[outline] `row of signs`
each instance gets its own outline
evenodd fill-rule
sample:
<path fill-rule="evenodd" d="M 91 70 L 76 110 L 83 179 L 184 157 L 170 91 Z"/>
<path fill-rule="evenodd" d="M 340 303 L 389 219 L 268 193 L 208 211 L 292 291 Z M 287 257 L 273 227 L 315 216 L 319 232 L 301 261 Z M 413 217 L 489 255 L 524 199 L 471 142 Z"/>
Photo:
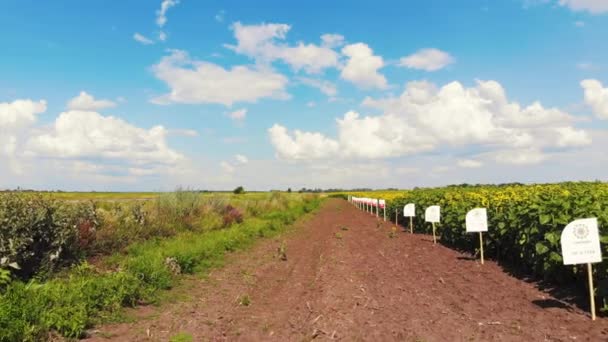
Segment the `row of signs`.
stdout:
<path fill-rule="evenodd" d="M 561 234 L 561 246 L 564 264 L 568 265 L 592 263 L 598 263 L 602 261 L 599 233 L 597 218 L 590 218 L 576 220 L 567 225 Z M 466 231 L 470 233 L 477 232 L 488 232 L 488 227 L 487 208 L 476 208 L 466 213 Z M 425 213 L 425 222 L 437 223 L 440 222 L 440 206 L 431 206 L 426 208 Z M 415 204 L 406 204 L 403 210 L 405 216 L 415 216 Z"/>
<path fill-rule="evenodd" d="M 378 206 L 380 208 L 384 209 L 386 205 L 386 201 L 383 199 L 362 198 L 357 197 L 354 197 L 354 196 L 350 198 L 353 203 L 362 204 L 374 207 Z"/>
<path fill-rule="evenodd" d="M 587 264 L 589 283 L 590 303 L 592 320 L 595 320 L 595 311 L 594 290 L 591 264 L 602 262 L 602 257 L 598 224 L 597 218 L 589 218 L 585 219 L 578 219 L 568 224 L 562 231 L 560 240 L 563 259 L 563 264 L 568 265 Z M 486 208 L 477 208 L 470 210 L 465 216 L 466 232 L 471 233 L 478 232 L 480 240 L 481 262 L 483 265 L 483 246 L 482 233 L 488 231 L 488 217 Z M 425 221 L 433 224 L 433 238 L 435 242 L 435 223 L 440 223 L 441 213 L 440 206 L 435 205 L 425 208 Z M 363 204 L 375 207 L 385 208 L 385 201 L 376 199 L 352 197 L 351 201 L 357 204 Z M 410 217 L 410 223 L 412 217 L 416 217 L 415 208 L 415 204 L 410 203 L 404 206 L 403 211 L 404 217 Z"/>

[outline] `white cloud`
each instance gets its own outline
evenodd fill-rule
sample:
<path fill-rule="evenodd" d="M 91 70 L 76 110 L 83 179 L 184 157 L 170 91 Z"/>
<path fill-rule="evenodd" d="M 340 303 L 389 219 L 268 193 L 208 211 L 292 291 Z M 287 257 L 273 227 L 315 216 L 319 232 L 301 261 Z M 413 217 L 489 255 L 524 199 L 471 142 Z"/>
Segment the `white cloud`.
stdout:
<path fill-rule="evenodd" d="M 107 108 L 111 108 L 116 106 L 115 102 L 108 100 L 96 100 L 93 96 L 89 94 L 82 90 L 79 95 L 71 99 L 67 104 L 68 110 L 91 111 L 95 111 Z"/>
<path fill-rule="evenodd" d="M 593 14 L 599 14 L 603 13 L 608 12 L 608 1 L 604 0 L 559 0 L 559 5 L 568 7 L 574 11 L 587 11 Z"/>
<path fill-rule="evenodd" d="M 321 36 L 322 46 L 332 48 L 338 47 L 344 45 L 345 39 L 343 35 L 337 34 L 324 34 Z"/>
<path fill-rule="evenodd" d="M 196 130 L 188 129 L 170 129 L 169 131 L 168 129 L 168 134 L 171 135 L 183 136 L 190 137 L 195 137 L 199 135 L 199 134 Z"/>
<path fill-rule="evenodd" d="M 418 69 L 428 71 L 436 71 L 442 69 L 450 64 L 454 63 L 454 58 L 449 53 L 433 48 L 425 48 L 427 49 L 422 49 L 411 55 L 401 58 L 399 65 L 402 66 L 414 69 Z"/>
<path fill-rule="evenodd" d="M 0 102 L 0 132 L 6 133 L 10 133 L 10 130 L 24 127 L 32 124 L 36 122 L 36 116 L 46 111 L 47 105 L 45 100 L 34 101 L 27 99 L 29 100 L 16 100 L 10 103 Z"/>
<path fill-rule="evenodd" d="M 333 97 L 337 95 L 337 88 L 335 84 L 329 81 L 323 80 L 304 77 L 301 77 L 297 79 L 302 83 L 309 86 L 319 89 L 322 93 L 328 96 Z"/>
<path fill-rule="evenodd" d="M 357 43 L 345 46 L 342 50 L 342 53 L 349 58 L 341 73 L 341 78 L 349 81 L 361 88 L 378 88 L 383 89 L 387 87 L 387 82 L 385 77 L 377 71 L 385 65 L 382 56 L 374 55 L 372 49 L 367 45 L 363 43 Z"/>
<path fill-rule="evenodd" d="M 508 163 L 522 164 L 543 161 L 545 150 L 567 149 L 590 145 L 591 139 L 587 132 L 573 127 L 574 117 L 555 108 L 544 108 L 539 102 L 523 107 L 516 102 L 509 101 L 501 85 L 494 81 L 478 81 L 476 87 L 466 88 L 458 82 L 449 83 L 440 88 L 428 82 L 410 82 L 401 96 L 378 99 L 366 98 L 362 105 L 382 109 L 383 115 L 361 117 L 359 113 L 350 111 L 337 121 L 337 139 L 328 138 L 320 133 L 296 131 L 291 136 L 285 127 L 275 124 L 269 131 L 270 137 L 279 158 L 297 160 L 338 158 L 343 159 L 367 159 L 399 157 L 439 150 L 446 147 L 455 148 L 483 147 L 487 151 L 497 151 L 499 160 Z"/>
<path fill-rule="evenodd" d="M 249 161 L 249 159 L 245 156 L 241 154 L 237 154 L 236 156 L 235 154 L 235 158 L 238 164 L 247 164 Z"/>
<path fill-rule="evenodd" d="M 547 157 L 540 149 L 532 147 L 527 148 L 517 149 L 510 149 L 494 151 L 485 155 L 487 158 L 491 158 L 497 162 L 503 164 L 525 165 L 536 164 L 545 161 Z"/>
<path fill-rule="evenodd" d="M 141 34 L 136 32 L 135 34 L 134 32 L 133 39 L 136 41 L 144 45 L 149 45 L 154 44 L 154 41 L 146 37 Z"/>
<path fill-rule="evenodd" d="M 597 80 L 593 79 L 585 79 L 580 84 L 584 91 L 585 103 L 591 107 L 594 113 L 598 118 L 603 119 L 608 119 L 608 88 L 604 88 L 601 82 Z"/>
<path fill-rule="evenodd" d="M 224 10 L 220 10 L 214 17 L 217 22 L 223 22 L 225 17 L 225 12 Z"/>
<path fill-rule="evenodd" d="M 134 126 L 121 119 L 110 116 L 104 116 L 96 112 L 74 110 L 61 113 L 50 130 L 29 139 L 26 154 L 47 158 L 72 159 L 94 159 L 117 160 L 130 165 L 144 166 L 150 164 L 158 164 L 171 165 L 183 160 L 183 156 L 167 146 L 166 138 L 168 131 L 162 126 L 156 126 L 148 130 Z"/>
<path fill-rule="evenodd" d="M 37 121 L 37 115 L 45 112 L 47 108 L 46 101 L 42 100 L 38 101 L 33 101 L 29 100 L 18 100 L 8 103 L 4 103 L 0 102 L 0 157 L 4 162 L 0 163 L 0 172 L 4 166 L 7 166 L 12 173 L 20 174 L 22 170 L 18 148 L 20 143 L 28 134 L 27 129 Z"/>
<path fill-rule="evenodd" d="M 588 71 L 596 69 L 596 67 L 593 63 L 587 62 L 579 62 L 581 63 L 577 63 L 576 67 L 581 70 Z"/>
<path fill-rule="evenodd" d="M 335 156 L 338 151 L 339 146 L 336 141 L 326 138 L 321 133 L 314 133 L 304 132 L 297 130 L 293 133 L 293 138 L 284 126 L 276 124 L 268 130 L 271 142 L 275 148 L 278 157 L 285 159 L 298 160 L 321 159 Z"/>
<path fill-rule="evenodd" d="M 158 26 L 162 28 L 166 23 L 167 21 L 166 13 L 170 8 L 179 4 L 179 0 L 163 0 L 161 3 L 161 8 L 157 11 L 157 15 L 156 22 Z"/>
<path fill-rule="evenodd" d="M 232 173 L 237 169 L 229 163 L 225 161 L 221 161 L 223 162 L 220 162 L 220 167 L 227 173 Z"/>
<path fill-rule="evenodd" d="M 575 21 L 574 25 L 578 27 L 583 27 L 585 26 L 585 22 L 583 21 Z"/>
<path fill-rule="evenodd" d="M 310 108 L 317 106 L 315 105 L 317 104 L 313 101 L 308 101 L 310 102 L 307 102 L 306 106 Z"/>
<path fill-rule="evenodd" d="M 227 114 L 233 120 L 239 122 L 241 122 L 245 120 L 247 113 L 248 110 L 245 108 L 241 108 L 243 109 L 236 110 Z"/>
<path fill-rule="evenodd" d="M 337 67 L 339 60 L 339 54 L 327 46 L 320 46 L 315 44 L 299 42 L 295 45 L 291 46 L 282 42 L 286 36 L 291 27 L 286 24 L 278 24 L 274 23 L 255 25 L 244 25 L 239 22 L 235 22 L 232 26 L 237 43 L 237 46 L 227 45 L 226 46 L 238 53 L 246 55 L 255 59 L 260 62 L 270 63 L 277 60 L 281 60 L 291 66 L 296 71 L 303 70 L 309 73 L 320 73 L 325 69 L 331 67 Z"/>
<path fill-rule="evenodd" d="M 157 78 L 167 83 L 172 92 L 155 98 L 151 101 L 158 104 L 179 103 L 197 104 L 206 103 L 216 103 L 230 106 L 238 102 L 247 102 L 252 103 L 262 98 L 270 98 L 285 99 L 290 97 L 284 90 L 288 82 L 286 77 L 266 67 L 235 66 L 230 69 L 225 69 L 219 65 L 203 61 L 192 60 L 185 51 L 173 50 L 171 54 L 162 58 L 160 62 L 153 66 L 153 72 Z"/>
<path fill-rule="evenodd" d="M 464 160 L 459 160 L 457 164 L 461 167 L 464 168 L 478 168 L 482 166 L 483 166 L 483 162 L 477 160 L 469 159 L 462 159 Z"/>
<path fill-rule="evenodd" d="M 167 34 L 163 31 L 159 31 L 158 39 L 163 42 L 166 41 L 167 37 Z"/>

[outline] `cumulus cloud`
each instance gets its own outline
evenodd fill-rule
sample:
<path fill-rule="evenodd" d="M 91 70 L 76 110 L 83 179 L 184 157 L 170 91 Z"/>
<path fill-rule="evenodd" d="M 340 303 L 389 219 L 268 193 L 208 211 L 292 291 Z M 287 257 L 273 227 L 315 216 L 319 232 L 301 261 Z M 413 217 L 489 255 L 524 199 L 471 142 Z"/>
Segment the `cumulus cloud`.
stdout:
<path fill-rule="evenodd" d="M 136 41 L 144 45 L 149 45 L 154 44 L 154 41 L 148 38 L 141 34 L 136 32 L 135 34 L 134 32 L 133 39 Z"/>
<path fill-rule="evenodd" d="M 248 110 L 245 108 L 241 108 L 243 109 L 236 110 L 227 114 L 233 120 L 237 122 L 242 122 L 245 120 Z"/>
<path fill-rule="evenodd" d="M 333 97 L 337 95 L 337 88 L 335 84 L 329 81 L 323 80 L 304 77 L 297 78 L 301 83 L 318 89 L 324 94 L 330 97 Z"/>
<path fill-rule="evenodd" d="M 461 167 L 464 168 L 479 168 L 479 167 L 483 166 L 483 162 L 477 160 L 471 159 L 462 159 L 464 160 L 459 160 L 457 164 Z"/>
<path fill-rule="evenodd" d="M 362 105 L 382 110 L 383 115 L 362 117 L 358 112 L 350 111 L 337 121 L 338 138 L 329 138 L 320 133 L 295 131 L 291 135 L 284 126 L 275 124 L 268 132 L 279 158 L 295 160 L 341 158 L 366 159 L 398 157 L 439 150 L 443 147 L 462 148 L 474 146 L 490 151 L 496 151 L 495 159 L 506 163 L 523 164 L 543 161 L 546 150 L 575 148 L 591 144 L 591 139 L 587 132 L 573 127 L 574 117 L 555 108 L 545 108 L 537 101 L 526 107 L 508 99 L 502 85 L 494 81 L 478 81 L 476 86 L 467 88 L 458 82 L 453 82 L 440 87 L 428 82 L 410 82 L 401 96 L 378 99 L 366 98 Z"/>
<path fill-rule="evenodd" d="M 399 65 L 409 68 L 430 71 L 436 71 L 442 69 L 450 64 L 454 63 L 454 58 L 449 53 L 433 48 L 425 48 L 427 49 L 422 49 L 411 55 L 401 58 Z"/>
<path fill-rule="evenodd" d="M 229 163 L 225 161 L 221 161 L 223 162 L 220 162 L 220 166 L 224 172 L 225 171 L 227 173 L 233 173 L 236 169 L 234 166 Z"/>
<path fill-rule="evenodd" d="M 339 54 L 327 45 L 320 46 L 315 44 L 309 43 L 299 42 L 295 45 L 291 46 L 283 42 L 291 27 L 290 25 L 273 23 L 254 25 L 244 25 L 239 22 L 232 24 L 232 29 L 237 40 L 237 46 L 227 45 L 225 46 L 238 53 L 243 54 L 256 59 L 261 62 L 271 62 L 280 60 L 289 65 L 296 71 L 303 70 L 308 73 L 320 73 L 325 69 L 331 67 L 337 67 L 339 60 Z M 329 37 L 325 36 L 324 44 L 326 44 L 328 39 L 335 44 L 338 38 L 334 36 Z"/>
<path fill-rule="evenodd" d="M 157 104 L 180 103 L 196 104 L 209 103 L 216 103 L 230 106 L 238 102 L 246 102 L 253 103 L 262 98 L 270 98 L 285 99 L 290 97 L 284 90 L 288 82 L 286 77 L 267 67 L 257 66 L 235 66 L 230 69 L 226 69 L 216 64 L 191 59 L 185 51 L 173 50 L 170 55 L 163 57 L 159 63 L 153 66 L 154 75 L 168 85 L 171 90 L 170 93 L 154 98 L 152 102 Z"/>
<path fill-rule="evenodd" d="M 8 103 L 0 102 L 0 157 L 7 163 L 0 163 L 0 172 L 3 166 L 7 166 L 12 173 L 21 173 L 22 169 L 19 156 L 18 149 L 21 140 L 26 137 L 28 128 L 37 121 L 37 115 L 45 112 L 47 108 L 46 100 L 35 101 L 27 99 L 28 100 L 18 100 Z"/>
<path fill-rule="evenodd" d="M 338 47 L 344 45 L 345 39 L 343 35 L 337 34 L 324 34 L 321 36 L 322 46 L 333 48 Z"/>
<path fill-rule="evenodd" d="M 235 154 L 235 158 L 238 164 L 247 164 L 249 161 L 249 159 L 245 156 L 241 154 L 237 154 L 236 156 Z"/>
<path fill-rule="evenodd" d="M 35 101 L 27 99 L 28 100 L 16 100 L 10 103 L 0 102 L 0 130 L 8 133 L 8 130 L 12 129 L 21 128 L 35 123 L 37 115 L 46 111 L 47 105 L 45 100 Z"/>
<path fill-rule="evenodd" d="M 320 159 L 329 158 L 336 155 L 339 149 L 339 145 L 336 141 L 329 139 L 318 133 L 304 132 L 297 130 L 290 135 L 285 127 L 275 123 L 268 131 L 271 142 L 275 148 L 278 157 L 283 159 L 300 160 Z"/>
<path fill-rule="evenodd" d="M 82 90 L 79 95 L 71 99 L 67 104 L 68 110 L 91 111 L 95 111 L 107 108 L 111 108 L 116 106 L 115 102 L 108 100 L 96 100 L 93 96 L 89 94 Z"/>
<path fill-rule="evenodd" d="M 584 95 L 585 103 L 590 106 L 596 116 L 601 119 L 608 119 L 608 88 L 604 88 L 601 82 L 597 80 L 593 79 L 585 79 L 580 84 L 584 91 Z"/>
<path fill-rule="evenodd" d="M 593 14 L 599 14 L 603 13 L 608 12 L 608 2 L 604 0 L 559 0 L 559 4 L 562 6 L 566 6 L 572 10 L 577 11 L 587 11 Z"/>
<path fill-rule="evenodd" d="M 96 112 L 74 110 L 61 113 L 50 130 L 29 139 L 26 154 L 48 158 L 71 159 L 96 159 L 119 160 L 131 165 L 162 164 L 168 165 L 176 163 L 185 157 L 168 147 L 166 139 L 168 132 L 163 126 L 155 126 L 150 129 L 145 129 L 134 126 L 121 119 L 110 116 L 104 116 Z"/>
<path fill-rule="evenodd" d="M 170 8 L 175 6 L 179 4 L 179 0 L 164 0 L 161 2 L 161 6 L 160 8 L 157 12 L 157 16 L 156 21 L 157 25 L 162 28 L 166 23 L 167 21 L 166 13 Z"/>
<path fill-rule="evenodd" d="M 373 50 L 367 44 L 361 43 L 347 45 L 342 49 L 342 53 L 349 58 L 341 73 L 341 78 L 351 82 L 363 89 L 376 88 L 383 89 L 387 87 L 387 82 L 385 77 L 377 71 L 384 66 L 383 58 L 373 54 Z"/>

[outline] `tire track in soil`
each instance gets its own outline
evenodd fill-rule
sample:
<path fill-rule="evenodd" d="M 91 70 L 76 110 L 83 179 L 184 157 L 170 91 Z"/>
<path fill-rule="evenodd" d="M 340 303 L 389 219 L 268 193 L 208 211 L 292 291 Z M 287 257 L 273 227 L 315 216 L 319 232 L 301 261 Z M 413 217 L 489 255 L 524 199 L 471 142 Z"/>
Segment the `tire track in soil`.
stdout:
<path fill-rule="evenodd" d="M 344 200 L 328 199 L 313 217 L 296 223 L 296 230 L 278 239 L 261 241 L 250 250 L 229 255 L 225 268 L 212 271 L 206 280 L 187 280 L 187 287 L 192 299 L 155 308 L 144 307 L 133 310 L 141 319 L 136 322 L 101 326 L 92 336 L 92 341 L 166 341 L 179 332 L 189 333 L 197 341 L 241 340 L 246 341 L 303 341 L 312 340 L 379 341 L 608 341 L 608 319 L 602 317 L 593 323 L 586 313 L 576 308 L 540 307 L 533 303 L 542 299 L 548 302 L 555 299 L 527 283 L 506 274 L 492 260 L 481 266 L 478 261 L 468 260 L 460 253 L 440 245 L 433 245 L 431 236 L 398 232 L 394 238 L 388 236 L 393 225 L 356 209 Z M 288 261 L 277 259 L 277 249 L 284 239 Z M 239 305 L 239 298 L 246 295 L 252 300 L 249 306 Z"/>

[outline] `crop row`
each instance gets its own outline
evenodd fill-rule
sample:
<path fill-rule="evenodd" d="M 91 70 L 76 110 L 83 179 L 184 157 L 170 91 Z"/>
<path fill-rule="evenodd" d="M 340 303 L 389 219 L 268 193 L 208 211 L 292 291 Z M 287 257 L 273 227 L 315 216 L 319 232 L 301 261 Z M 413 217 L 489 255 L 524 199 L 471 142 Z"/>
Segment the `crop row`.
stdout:
<path fill-rule="evenodd" d="M 477 235 L 466 233 L 465 218 L 467 211 L 477 207 L 485 207 L 488 211 L 489 232 L 484 235 L 484 248 L 486 255 L 518 271 L 526 273 L 558 285 L 573 285 L 585 288 L 586 275 L 584 267 L 563 265 L 560 243 L 561 232 L 568 223 L 576 219 L 594 217 L 598 218 L 604 260 L 608 259 L 608 184 L 596 182 L 592 183 L 569 183 L 538 185 L 451 187 L 385 192 L 350 193 L 353 195 L 387 199 L 387 215 L 393 219 L 397 213 L 400 222 L 406 222 L 403 217 L 403 206 L 408 203 L 416 203 L 415 232 L 430 233 L 431 225 L 424 222 L 424 209 L 432 205 L 441 205 L 441 222 L 436 228 L 443 244 L 474 252 L 478 247 Z M 601 298 L 604 311 L 608 310 L 608 264 L 604 262 L 594 266 L 594 276 L 597 281 L 596 296 Z"/>

